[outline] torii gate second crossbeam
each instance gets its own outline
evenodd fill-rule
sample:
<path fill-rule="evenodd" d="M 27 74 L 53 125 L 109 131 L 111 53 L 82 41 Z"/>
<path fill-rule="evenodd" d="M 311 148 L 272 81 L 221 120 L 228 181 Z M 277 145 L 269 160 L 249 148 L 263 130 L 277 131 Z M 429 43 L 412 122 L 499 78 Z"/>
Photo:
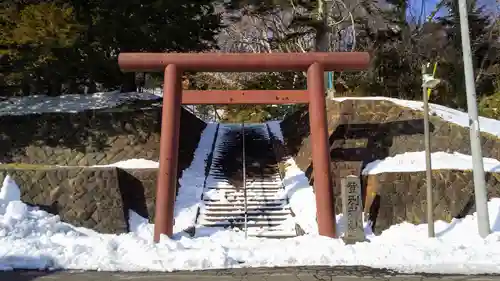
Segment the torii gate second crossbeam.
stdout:
<path fill-rule="evenodd" d="M 118 60 L 121 70 L 129 72 L 151 72 L 164 71 L 164 78 L 159 167 L 156 196 L 154 240 L 158 242 L 162 233 L 172 237 L 174 208 L 177 180 L 177 163 L 179 146 L 180 116 L 182 104 L 287 104 L 300 103 L 309 105 L 310 134 L 312 149 L 313 172 L 319 234 L 324 236 L 335 237 L 335 210 L 331 172 L 330 153 L 327 126 L 324 75 L 324 71 L 363 70 L 368 67 L 370 58 L 368 53 L 348 52 L 342 53 L 317 52 L 313 53 L 245 53 L 241 54 L 225 53 L 120 53 Z M 200 91 L 182 90 L 182 75 L 184 71 L 227 72 L 307 71 L 307 90 L 296 90 L 268 91 L 264 90 L 232 91 Z"/>

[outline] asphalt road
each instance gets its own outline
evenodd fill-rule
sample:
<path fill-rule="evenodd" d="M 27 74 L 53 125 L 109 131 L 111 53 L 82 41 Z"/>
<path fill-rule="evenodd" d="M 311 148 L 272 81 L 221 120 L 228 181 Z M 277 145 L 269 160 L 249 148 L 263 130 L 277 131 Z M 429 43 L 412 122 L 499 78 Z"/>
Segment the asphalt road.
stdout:
<path fill-rule="evenodd" d="M 255 280 L 276 281 L 318 281 L 316 280 L 355 281 L 359 280 L 368 281 L 384 281 L 443 280 L 447 281 L 482 280 L 489 280 L 500 281 L 500 275 L 448 275 L 426 274 L 415 274 L 409 275 L 396 273 L 386 270 L 375 269 L 364 267 L 296 267 L 292 268 L 258 268 L 188 272 L 161 273 L 155 272 L 142 273 L 116 272 L 76 272 L 64 271 L 52 272 L 22 271 L 0 272 L 0 281 L 121 281 L 125 280 L 136 281 L 186 281 L 191 280 L 212 281 L 226 281 L 239 280 L 251 281 Z"/>

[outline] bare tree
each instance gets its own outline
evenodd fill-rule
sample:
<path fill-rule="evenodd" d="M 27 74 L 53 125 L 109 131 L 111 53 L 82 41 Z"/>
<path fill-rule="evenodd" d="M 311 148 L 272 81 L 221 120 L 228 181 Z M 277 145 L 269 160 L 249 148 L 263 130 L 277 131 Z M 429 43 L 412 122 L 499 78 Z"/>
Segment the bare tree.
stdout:
<path fill-rule="evenodd" d="M 262 14 L 256 13 L 251 13 L 246 10 L 238 11 L 240 20 L 230 23 L 228 27 L 222 31 L 219 37 L 219 42 L 222 50 L 230 52 L 264 52 L 268 53 L 275 52 L 308 52 L 314 48 L 314 41 L 311 35 L 307 32 L 305 27 L 292 27 L 291 23 L 295 12 L 294 9 L 283 10 L 279 9 L 275 9 Z M 228 19 L 237 15 L 227 15 Z"/>

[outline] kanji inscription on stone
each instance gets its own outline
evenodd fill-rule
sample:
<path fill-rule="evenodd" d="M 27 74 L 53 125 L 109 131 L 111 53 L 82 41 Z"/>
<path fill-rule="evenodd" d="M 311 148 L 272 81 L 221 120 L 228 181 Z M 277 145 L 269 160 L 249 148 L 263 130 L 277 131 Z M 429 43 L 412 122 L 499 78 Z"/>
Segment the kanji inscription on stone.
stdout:
<path fill-rule="evenodd" d="M 343 238 L 346 243 L 351 244 L 358 242 L 364 242 L 366 239 L 364 232 L 362 220 L 362 209 L 361 186 L 359 177 L 351 175 L 341 179 L 341 184 L 342 208 L 345 219 L 345 230 Z"/>

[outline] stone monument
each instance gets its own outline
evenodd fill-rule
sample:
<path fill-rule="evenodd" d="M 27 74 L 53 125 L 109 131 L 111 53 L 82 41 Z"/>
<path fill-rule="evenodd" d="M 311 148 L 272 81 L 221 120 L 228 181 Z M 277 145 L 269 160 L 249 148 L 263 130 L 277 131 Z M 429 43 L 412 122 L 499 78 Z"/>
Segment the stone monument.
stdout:
<path fill-rule="evenodd" d="M 353 244 L 357 242 L 363 242 L 367 241 L 364 232 L 362 216 L 363 211 L 362 207 L 361 186 L 359 177 L 353 175 L 349 175 L 341 180 L 341 184 L 342 208 L 345 219 L 345 230 L 343 239 L 346 244 Z"/>

